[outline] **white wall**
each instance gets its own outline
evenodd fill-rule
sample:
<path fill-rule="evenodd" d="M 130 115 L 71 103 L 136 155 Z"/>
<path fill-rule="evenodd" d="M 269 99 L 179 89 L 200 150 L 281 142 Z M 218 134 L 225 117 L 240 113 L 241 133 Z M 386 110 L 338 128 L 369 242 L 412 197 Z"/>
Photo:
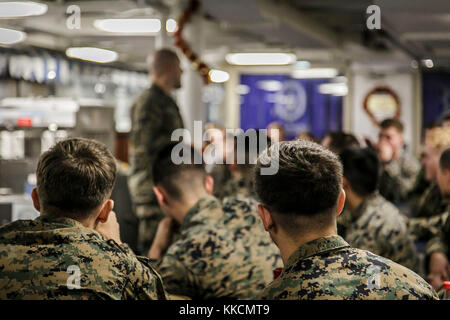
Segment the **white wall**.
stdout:
<path fill-rule="evenodd" d="M 345 107 L 345 112 L 350 113 L 346 115 L 349 119 L 350 128 L 345 128 L 352 132 L 360 139 L 367 137 L 377 142 L 379 129 L 377 128 L 363 108 L 363 103 L 367 93 L 377 86 L 381 85 L 389 87 L 398 95 L 401 106 L 401 120 L 405 127 L 405 141 L 411 151 L 415 151 L 416 147 L 416 130 L 420 130 L 420 128 L 416 128 L 417 108 L 415 91 L 414 74 L 409 72 L 385 74 L 383 77 L 375 77 L 369 73 L 364 71 L 355 71 L 351 73 L 351 83 L 349 87 L 350 91 L 350 97 L 347 101 L 350 105 Z"/>

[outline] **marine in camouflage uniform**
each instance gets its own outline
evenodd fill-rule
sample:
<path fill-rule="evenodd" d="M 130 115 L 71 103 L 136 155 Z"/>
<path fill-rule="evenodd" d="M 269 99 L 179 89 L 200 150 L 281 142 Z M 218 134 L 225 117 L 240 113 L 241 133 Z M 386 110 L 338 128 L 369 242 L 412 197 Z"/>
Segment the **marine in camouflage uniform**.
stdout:
<path fill-rule="evenodd" d="M 130 152 L 131 172 L 129 178 L 129 186 L 132 197 L 136 207 L 136 214 L 139 220 L 139 225 L 138 248 L 141 253 L 146 253 L 150 246 L 155 234 L 159 222 L 164 216 L 159 207 L 153 191 L 152 166 L 158 150 L 159 150 L 171 142 L 171 134 L 176 129 L 184 127 L 180 113 L 175 101 L 158 86 L 153 84 L 151 88 L 147 90 L 140 96 L 132 107 L 131 115 L 132 123 L 132 129 L 130 137 Z"/>
<path fill-rule="evenodd" d="M 280 276 L 269 285 L 262 293 L 259 298 L 273 300 L 330 299 L 365 299 L 376 300 L 387 299 L 391 300 L 402 299 L 438 299 L 437 295 L 428 283 L 412 271 L 388 259 L 376 255 L 368 251 L 353 248 L 339 236 L 333 235 L 311 241 L 299 247 L 288 259 Z"/>
<path fill-rule="evenodd" d="M 220 194 L 217 196 L 222 199 L 228 197 L 237 196 L 237 195 L 248 198 L 255 198 L 256 196 L 253 186 L 253 173 L 250 169 L 249 171 L 244 173 L 241 177 L 237 178 L 232 178 L 227 181 L 222 188 Z"/>
<path fill-rule="evenodd" d="M 392 260 L 408 268 L 416 271 L 418 264 L 418 255 L 412 238 L 409 233 L 404 219 L 396 207 L 386 200 L 376 192 L 365 198 L 361 204 L 354 210 L 350 212 L 352 222 L 346 231 L 344 238 L 352 247 L 370 251 L 376 254 Z"/>
<path fill-rule="evenodd" d="M 440 191 L 437 182 L 433 182 L 430 186 L 425 192 L 419 202 L 419 208 L 416 217 L 430 217 L 441 214 L 445 211 L 447 204 L 443 199 Z"/>
<path fill-rule="evenodd" d="M 21 220 L 11 223 L 0 228 L 0 299 L 156 299 L 166 299 L 161 278 L 151 266 L 148 258 L 136 257 L 126 244 L 119 245 L 113 240 L 108 240 L 94 230 L 85 227 L 80 223 L 70 218 L 42 216 L 34 220 Z M 75 288 L 70 289 L 67 284 L 77 284 L 71 280 L 70 265 L 79 268 L 80 276 L 79 289 Z"/>
<path fill-rule="evenodd" d="M 390 162 L 385 166 L 380 179 L 380 187 L 379 185 L 380 194 L 388 200 L 395 203 L 406 201 L 410 192 L 414 187 L 421 168 L 419 161 L 416 158 L 405 151 L 403 151 L 398 159 Z"/>
<path fill-rule="evenodd" d="M 170 246 L 158 265 L 158 269 L 163 279 L 166 290 L 172 294 L 198 299 L 228 298 L 241 299 L 248 299 L 253 298 L 269 283 L 273 280 L 273 269 L 282 265 L 279 251 L 265 231 L 256 211 L 256 203 L 252 200 L 229 198 L 222 203 L 213 196 L 207 196 L 200 199 L 195 206 L 190 209 L 180 226 L 181 238 Z"/>

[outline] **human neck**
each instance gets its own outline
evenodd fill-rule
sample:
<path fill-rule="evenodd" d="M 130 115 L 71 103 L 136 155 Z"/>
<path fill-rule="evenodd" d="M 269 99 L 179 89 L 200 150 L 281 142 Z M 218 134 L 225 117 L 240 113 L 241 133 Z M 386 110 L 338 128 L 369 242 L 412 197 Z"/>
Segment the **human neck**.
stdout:
<path fill-rule="evenodd" d="M 177 208 L 173 211 L 175 211 L 174 217 L 177 222 L 181 224 L 186 216 L 190 209 L 195 206 L 200 199 L 208 195 L 208 193 L 204 190 L 202 190 L 202 191 L 190 193 L 189 195 L 184 195 L 183 200 L 177 202 Z"/>
<path fill-rule="evenodd" d="M 171 85 L 166 81 L 162 78 L 155 78 L 157 77 L 153 78 L 153 84 L 157 85 L 159 87 L 168 95 L 170 95 L 174 89 L 172 85 Z"/>
<path fill-rule="evenodd" d="M 321 231 L 304 234 L 300 237 L 292 238 L 287 236 L 286 235 L 282 241 L 275 241 L 280 250 L 282 261 L 285 266 L 290 256 L 300 247 L 307 243 L 316 239 L 333 235 L 337 235 L 337 229 L 335 225 Z"/>

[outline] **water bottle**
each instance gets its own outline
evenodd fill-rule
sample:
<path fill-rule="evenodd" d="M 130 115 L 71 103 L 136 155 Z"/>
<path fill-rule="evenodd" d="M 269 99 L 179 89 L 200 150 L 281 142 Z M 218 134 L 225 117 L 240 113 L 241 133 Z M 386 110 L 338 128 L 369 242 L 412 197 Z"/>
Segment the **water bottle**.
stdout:
<path fill-rule="evenodd" d="M 444 295 L 443 296 L 443 300 L 450 300 L 450 281 L 444 281 L 443 284 Z"/>

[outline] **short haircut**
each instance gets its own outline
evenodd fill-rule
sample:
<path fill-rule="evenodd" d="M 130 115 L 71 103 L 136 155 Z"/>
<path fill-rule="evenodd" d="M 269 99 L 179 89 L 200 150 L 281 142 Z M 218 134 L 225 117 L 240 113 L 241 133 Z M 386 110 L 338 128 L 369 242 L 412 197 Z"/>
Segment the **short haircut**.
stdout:
<path fill-rule="evenodd" d="M 380 128 L 383 129 L 388 129 L 392 127 L 396 129 L 398 132 L 403 133 L 404 131 L 404 127 L 401 121 L 395 118 L 390 118 L 383 120 L 380 124 Z"/>
<path fill-rule="evenodd" d="M 439 165 L 441 169 L 446 170 L 450 170 L 450 147 L 449 147 L 442 152 L 439 161 Z"/>
<path fill-rule="evenodd" d="M 450 127 L 437 127 L 430 129 L 426 137 L 425 144 L 426 144 L 440 151 L 444 150 L 445 149 L 450 146 Z"/>
<path fill-rule="evenodd" d="M 377 189 L 380 177 L 380 164 L 376 153 L 373 149 L 367 148 L 349 148 L 344 150 L 339 154 L 343 167 L 343 175 L 348 180 L 353 191 L 360 196 L 366 196 L 376 191 Z"/>
<path fill-rule="evenodd" d="M 153 179 L 154 185 L 163 187 L 170 196 L 177 200 L 182 200 L 186 194 L 193 190 L 204 187 L 204 180 L 207 174 L 202 160 L 200 164 L 195 163 L 194 159 L 202 159 L 202 155 L 192 146 L 176 143 L 170 143 L 164 147 L 158 152 L 153 165 Z M 172 158 L 172 151 L 177 144 L 181 150 L 179 156 L 183 157 L 184 150 L 190 150 L 190 163 L 185 163 L 175 164 Z"/>
<path fill-rule="evenodd" d="M 360 145 L 358 140 L 353 134 L 345 133 L 346 132 L 332 131 L 334 132 L 330 132 L 326 135 L 330 138 L 330 143 L 328 147 L 328 149 L 337 154 L 338 154 L 343 150 L 347 148 L 354 147 L 359 147 Z"/>
<path fill-rule="evenodd" d="M 337 201 L 341 192 L 342 184 L 342 166 L 338 158 L 335 154 L 316 143 L 305 140 L 277 142 L 260 154 L 255 170 L 254 179 L 256 193 L 261 203 L 281 218 L 280 222 L 285 230 L 295 232 L 295 221 L 296 217 L 311 219 L 329 219 L 333 210 L 337 205 Z M 279 169 L 275 175 L 261 175 L 261 168 L 269 166 L 273 156 L 279 163 Z M 283 215 L 288 219 L 282 219 Z"/>
<path fill-rule="evenodd" d="M 151 66 L 151 71 L 157 75 L 160 75 L 166 72 L 169 66 L 176 61 L 179 61 L 178 55 L 172 50 L 164 48 L 163 49 L 157 50 L 154 54 Z"/>
<path fill-rule="evenodd" d="M 50 149 L 42 154 L 39 160 L 36 173 L 37 179 L 37 190 L 41 208 L 47 214 L 69 217 L 78 221 L 89 217 L 93 210 L 97 208 L 110 197 L 116 179 L 116 163 L 114 157 L 105 145 L 97 141 L 83 138 L 73 138 L 58 143 Z"/>

